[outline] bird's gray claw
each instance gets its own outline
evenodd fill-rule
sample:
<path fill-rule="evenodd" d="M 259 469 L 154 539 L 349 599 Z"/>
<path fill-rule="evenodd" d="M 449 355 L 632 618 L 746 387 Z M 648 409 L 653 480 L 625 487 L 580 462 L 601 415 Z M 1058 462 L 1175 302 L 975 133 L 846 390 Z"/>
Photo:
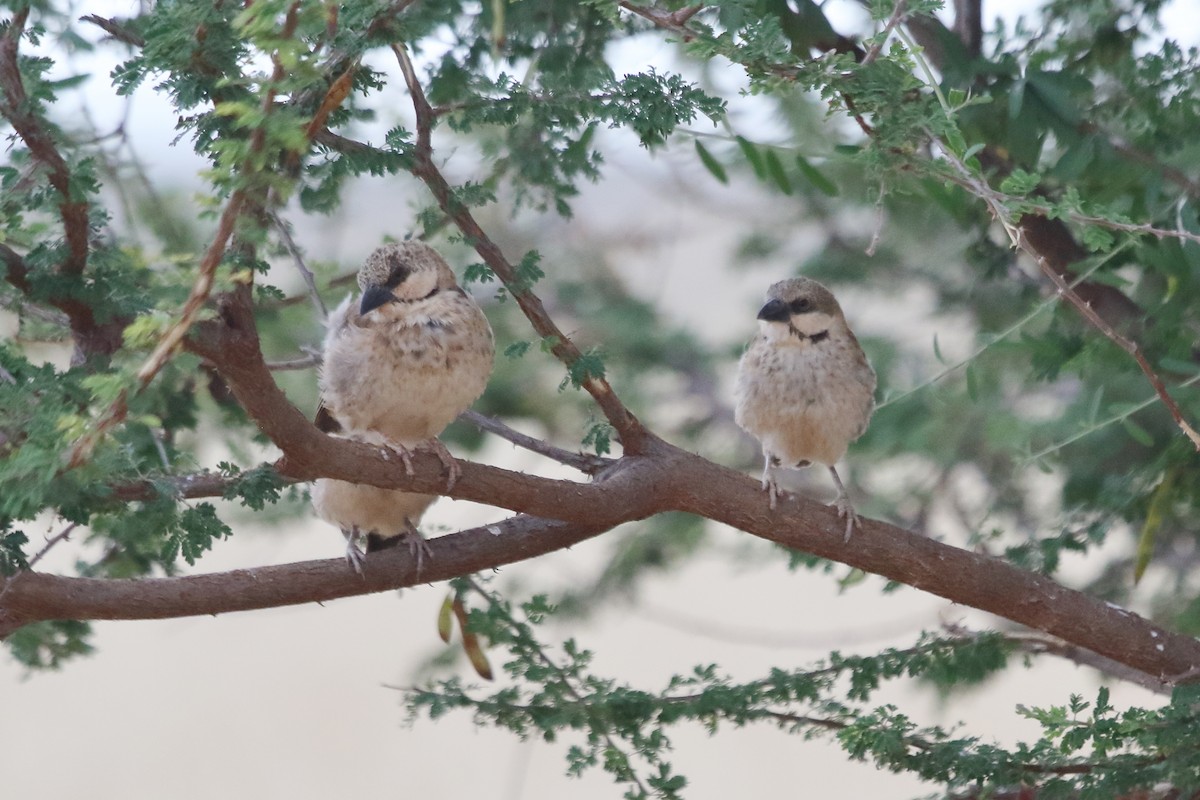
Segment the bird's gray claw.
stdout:
<path fill-rule="evenodd" d="M 399 456 L 406 470 L 406 474 L 412 476 L 414 472 L 410 451 L 403 445 L 393 443 L 388 446 L 389 450 Z"/>
<path fill-rule="evenodd" d="M 847 498 L 839 498 L 835 504 L 837 509 L 839 518 L 846 518 L 846 527 L 844 537 L 844 542 L 849 542 L 853 532 L 854 528 L 861 526 L 860 520 Z"/>
<path fill-rule="evenodd" d="M 446 469 L 448 474 L 446 490 L 449 491 L 453 489 L 462 473 L 461 467 L 453 456 L 442 442 L 435 437 L 428 440 L 427 445 L 432 452 L 437 455 L 441 463 Z"/>
<path fill-rule="evenodd" d="M 357 542 L 361 535 L 357 529 L 351 529 L 350 531 L 342 530 L 347 540 L 347 544 L 345 554 L 345 558 L 349 566 L 360 576 L 364 576 L 365 554 L 359 547 Z"/>
<path fill-rule="evenodd" d="M 406 542 L 409 549 L 410 553 L 416 562 L 416 571 L 418 578 L 423 568 L 425 557 L 432 558 L 433 554 L 429 545 L 420 533 L 414 528 L 402 534 Z"/>

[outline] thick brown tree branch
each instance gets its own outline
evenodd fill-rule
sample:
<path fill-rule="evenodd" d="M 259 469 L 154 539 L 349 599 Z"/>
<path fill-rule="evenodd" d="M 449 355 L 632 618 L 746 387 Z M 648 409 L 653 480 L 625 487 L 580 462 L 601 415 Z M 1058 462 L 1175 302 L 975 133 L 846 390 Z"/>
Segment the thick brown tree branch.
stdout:
<path fill-rule="evenodd" d="M 526 517 L 517 517 L 494 524 L 441 537 L 431 543 L 432 556 L 425 559 L 420 575 L 402 547 L 373 554 L 361 576 L 347 568 L 343 559 L 304 562 L 177 578 L 114 580 L 63 577 L 29 571 L 0 581 L 0 591 L 5 592 L 0 610 L 0 639 L 27 622 L 44 619 L 155 619 L 216 614 L 323 601 L 444 580 L 534 557 L 578 543 L 600 531 L 584 525 Z"/>
<path fill-rule="evenodd" d="M 995 558 L 942 544 L 881 522 L 865 520 L 849 544 L 842 541 L 843 526 L 834 509 L 800 497 L 786 497 L 772 513 L 756 481 L 654 438 L 644 454 L 620 458 L 590 483 L 554 480 L 464 461 L 455 487 L 447 492 L 440 459 L 432 453 L 416 452 L 411 476 L 400 462 L 370 445 L 324 436 L 282 395 L 261 357 L 248 289 L 221 298 L 219 319 L 202 323 L 188 346 L 217 366 L 249 414 L 285 455 L 276 466 L 284 476 L 304 480 L 322 476 L 383 487 L 445 494 L 563 523 L 535 529 L 499 527 L 501 535 L 477 531 L 433 540 L 426 574 L 396 571 L 413 567 L 403 551 L 379 561 L 384 583 L 357 580 L 340 560 L 196 577 L 138 581 L 106 581 L 25 574 L 12 581 L 0 609 L 0 631 L 43 618 L 155 618 L 274 606 L 360 593 L 476 571 L 545 553 L 608 529 L 664 511 L 683 511 L 717 521 L 785 546 L 828 558 L 1012 620 L 1162 681 L 1193 674 L 1200 661 L 1200 641 L 1165 630 L 1135 614 L 1079 593 Z M 528 538 L 510 540 L 505 530 L 522 531 Z"/>
<path fill-rule="evenodd" d="M 954 32 L 963 44 L 969 57 L 978 58 L 981 53 L 983 33 L 982 25 L 981 0 L 954 0 Z"/>
<path fill-rule="evenodd" d="M 564 537 L 593 535 L 621 523 L 671 509 L 698 514 L 784 545 L 847 564 L 1045 632 L 1166 682 L 1200 664 L 1200 641 L 1174 634 L 1128 611 L 1107 604 L 996 559 L 917 536 L 881 522 L 866 520 L 851 542 L 843 544 L 837 511 L 804 498 L 785 498 L 774 513 L 769 510 L 757 483 L 748 477 L 658 441 L 652 454 L 624 458 L 591 485 L 552 480 L 464 462 L 462 476 L 448 495 L 563 520 Z M 557 549 L 579 540 L 523 539 L 519 548 L 504 536 L 475 532 L 432 540 L 430 565 L 420 579 L 411 571 L 398 578 L 395 570 L 411 563 L 403 552 L 380 562 L 386 583 L 359 582 L 340 560 L 206 576 L 145 581 L 103 581 L 26 574 L 14 581 L 0 609 L 0 628 L 9 632 L 17 625 L 45 618 L 155 618 L 267 607 L 356 594 L 490 568 Z M 390 488 L 445 493 L 441 461 L 433 454 L 414 455 L 414 475 L 370 446 L 323 436 L 286 402 L 275 418 L 257 420 L 284 450 L 287 464 L 307 472 Z M 254 389 L 239 382 L 257 370 L 230 379 L 240 398 Z M 259 580 L 271 580 L 272 589 L 254 588 Z M 271 404 L 266 401 L 255 404 L 260 411 Z"/>

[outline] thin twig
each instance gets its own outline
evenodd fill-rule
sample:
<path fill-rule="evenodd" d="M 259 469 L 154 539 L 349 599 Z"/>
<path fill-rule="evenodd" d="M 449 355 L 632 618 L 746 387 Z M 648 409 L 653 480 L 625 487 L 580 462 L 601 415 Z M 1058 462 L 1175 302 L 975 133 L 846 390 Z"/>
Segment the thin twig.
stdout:
<path fill-rule="evenodd" d="M 307 354 L 305 356 L 294 359 L 282 361 L 266 362 L 267 368 L 272 371 L 295 371 L 313 368 L 319 366 L 322 361 L 320 355 Z"/>
<path fill-rule="evenodd" d="M 1022 329 L 1045 310 L 1058 302 L 1057 297 L 1049 297 L 1038 303 L 1027 313 L 1007 328 L 993 336 L 966 357 L 946 367 L 920 384 L 895 395 L 888 396 L 875 407 L 877 411 L 894 404 L 934 384 L 963 367 L 973 362 L 986 351 Z M 1132 239 L 1127 239 L 1094 262 L 1086 271 L 1072 277 L 1070 284 L 1072 288 L 1086 282 L 1088 278 L 1117 255 L 1132 245 Z M 1154 402 L 1153 398 L 1145 404 Z"/>
<path fill-rule="evenodd" d="M 507 289 L 535 330 L 549 346 L 550 351 L 570 370 L 583 359 L 583 354 L 571 339 L 553 322 L 540 299 L 519 276 L 516 269 L 478 223 L 467 207 L 455 199 L 450 185 L 434 161 L 431 138 L 435 117 L 404 45 L 393 43 L 392 48 L 408 87 L 416 118 L 416 140 L 414 148 L 412 173 L 426 184 L 444 213 L 450 217 Z M 615 430 L 626 452 L 635 454 L 642 450 L 652 437 L 616 395 L 606 378 L 589 370 L 582 375 L 573 374 L 571 378 L 590 394 Z"/>
<path fill-rule="evenodd" d="M 43 547 L 29 559 L 24 570 L 5 581 L 0 589 L 0 603 L 9 592 L 23 576 L 26 572 L 32 572 L 34 566 L 56 545 L 67 538 L 78 527 L 78 523 L 70 523 L 67 527 L 53 537 L 49 539 Z"/>
<path fill-rule="evenodd" d="M 1034 257 L 1043 273 L 1053 281 L 1060 296 L 1065 297 L 1090 323 L 1118 346 L 1133 357 L 1180 429 L 1192 442 L 1197 451 L 1200 452 L 1200 435 L 1185 419 L 1180 408 L 1170 395 L 1163 381 L 1146 359 L 1137 343 L 1117 331 L 1070 287 L 1060 274 L 1051 267 L 1045 258 L 1024 243 L 1024 234 L 1018 228 L 1020 246 Z"/>
<path fill-rule="evenodd" d="M 129 483 L 113 484 L 108 487 L 112 498 L 124 502 L 146 501 L 162 497 L 177 499 L 193 499 L 228 496 L 251 469 L 231 475 L 207 471 L 181 475 L 165 475 Z M 294 484 L 295 480 L 276 474 L 274 479 L 282 486 Z M 272 468 L 272 464 L 264 464 L 254 467 L 255 471 Z"/>
<path fill-rule="evenodd" d="M 1153 675 L 1129 667 L 1114 660 L 1039 631 L 1007 631 L 1000 634 L 1005 641 L 1020 651 L 1034 655 L 1050 655 L 1084 666 L 1090 667 L 1107 676 L 1135 684 L 1158 694 L 1168 695 L 1172 692 L 1174 679 Z M 956 637 L 970 638 L 979 636 L 979 633 L 959 624 L 945 624 L 947 632 Z"/>
<path fill-rule="evenodd" d="M 97 26 L 107 33 L 114 39 L 139 49 L 145 46 L 144 38 L 130 30 L 114 18 L 106 18 L 93 14 L 81 17 L 79 21 L 90 23 Z"/>
<path fill-rule="evenodd" d="M 285 247 L 292 257 L 295 266 L 307 286 L 311 301 L 323 320 L 328 317 L 328 310 L 317 289 L 314 273 L 307 267 L 303 254 L 291 234 L 290 225 L 275 212 L 270 212 L 269 216 L 276 228 Z"/>
<path fill-rule="evenodd" d="M 876 41 L 867 52 L 860 63 L 862 67 L 868 66 L 876 60 L 880 54 L 883 46 L 895 28 L 907 12 L 907 0 L 897 0 L 892 13 Z"/>
<path fill-rule="evenodd" d="M 671 11 L 666 11 L 629 2 L 622 0 L 618 5 L 633 13 L 650 21 L 657 26 L 680 34 L 685 42 L 691 41 L 698 37 L 698 33 L 687 27 L 686 23 L 697 13 L 704 8 L 703 4 L 688 6 Z"/>
<path fill-rule="evenodd" d="M 138 390 L 145 388 L 165 365 L 192 325 L 211 292 L 217 269 L 225 253 L 227 243 L 233 233 L 235 224 L 245 202 L 245 193 L 239 189 L 233 193 L 221 216 L 215 235 L 199 265 L 198 274 L 178 320 L 162 338 L 137 373 Z"/>
<path fill-rule="evenodd" d="M 69 538 L 70 534 L 78 527 L 78 523 L 70 523 L 60 532 L 48 540 L 44 546 L 32 557 L 28 560 L 28 569 L 32 570 L 35 565 L 56 545 Z"/>
<path fill-rule="evenodd" d="M 885 185 L 881 183 L 878 196 L 875 206 L 875 220 L 873 228 L 872 236 L 864 253 L 869 257 L 873 257 L 881 240 L 885 219 L 885 210 L 884 206 L 885 192 Z"/>
<path fill-rule="evenodd" d="M 70 321 L 66 314 L 56 310 L 46 308 L 32 302 L 15 297 L 0 296 L 0 306 L 10 310 L 20 316 L 27 316 L 58 327 L 69 329 Z"/>
<path fill-rule="evenodd" d="M 1159 401 L 1159 395 L 1155 393 L 1138 403 L 1128 407 L 1118 413 L 1097 422 L 1057 442 L 1031 454 L 1020 462 L 1022 466 L 1032 463 L 1110 425 L 1119 423 Z M 1179 388 L 1186 388 L 1200 383 L 1200 372 L 1179 384 Z"/>
<path fill-rule="evenodd" d="M 593 475 L 605 467 L 615 463 L 613 459 L 570 451 L 557 447 L 537 438 L 519 432 L 496 419 L 469 409 L 460 415 L 460 419 L 471 423 L 482 430 L 495 434 L 520 447 L 576 469 L 586 474 Z"/>

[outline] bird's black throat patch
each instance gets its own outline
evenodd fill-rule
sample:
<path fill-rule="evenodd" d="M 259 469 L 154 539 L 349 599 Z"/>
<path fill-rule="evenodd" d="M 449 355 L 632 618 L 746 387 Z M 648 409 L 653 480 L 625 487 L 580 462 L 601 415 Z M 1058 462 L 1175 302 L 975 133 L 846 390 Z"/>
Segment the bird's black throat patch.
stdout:
<path fill-rule="evenodd" d="M 799 330 L 793 325 L 789 324 L 789 332 L 793 335 L 802 340 L 807 340 L 814 345 L 829 339 L 829 331 L 825 330 L 812 334 L 807 334 Z"/>

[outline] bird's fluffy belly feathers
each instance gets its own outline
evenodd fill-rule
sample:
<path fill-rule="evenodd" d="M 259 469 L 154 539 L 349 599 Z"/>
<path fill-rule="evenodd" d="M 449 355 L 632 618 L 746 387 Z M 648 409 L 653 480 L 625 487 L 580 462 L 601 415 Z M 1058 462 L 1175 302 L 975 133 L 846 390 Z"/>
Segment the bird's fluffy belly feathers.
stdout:
<path fill-rule="evenodd" d="M 325 400 L 339 420 L 349 430 L 372 430 L 392 442 L 410 446 L 438 435 L 460 412 L 482 394 L 492 367 L 491 335 L 478 336 L 478 330 L 489 331 L 480 311 L 464 297 L 462 307 L 435 319 L 424 317 L 397 319 L 385 318 L 371 324 L 351 322 L 327 343 L 325 369 L 322 375 Z"/>
<path fill-rule="evenodd" d="M 329 479 L 320 479 L 315 482 L 311 496 L 314 509 L 321 519 L 343 529 L 356 529 L 364 533 L 375 533 L 384 537 L 399 536 L 414 527 L 425 511 L 435 500 L 436 496 L 385 489 L 363 484 L 356 484 Z"/>
<path fill-rule="evenodd" d="M 859 353 L 834 338 L 817 343 L 805 342 L 780 346 L 759 336 L 751 345 L 742 358 L 735 415 L 737 423 L 762 441 L 765 451 L 779 458 L 784 467 L 806 462 L 833 465 L 843 456 L 849 443 L 863 433 L 870 415 L 875 383 L 873 371 Z"/>

